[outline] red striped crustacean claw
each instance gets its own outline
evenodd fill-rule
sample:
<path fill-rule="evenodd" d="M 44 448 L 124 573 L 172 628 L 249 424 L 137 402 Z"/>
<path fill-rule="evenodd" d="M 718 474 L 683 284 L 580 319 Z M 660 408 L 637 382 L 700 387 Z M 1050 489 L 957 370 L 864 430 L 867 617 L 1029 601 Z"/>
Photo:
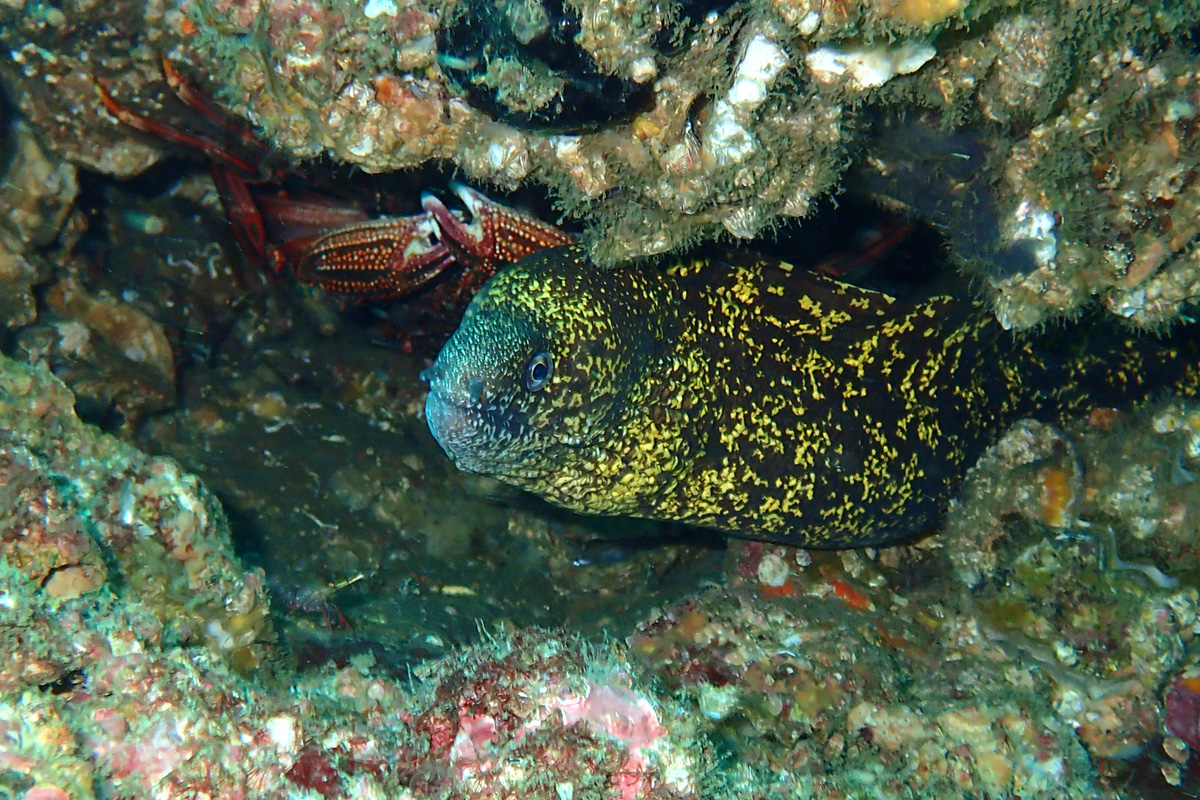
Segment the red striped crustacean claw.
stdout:
<path fill-rule="evenodd" d="M 333 296 L 358 303 L 383 302 L 414 293 L 444 272 L 451 272 L 428 299 L 432 306 L 452 307 L 469 298 L 499 268 L 540 250 L 575 242 L 575 237 L 528 214 L 494 202 L 476 190 L 457 183 L 450 184 L 465 206 L 465 212 L 449 209 L 438 197 L 427 193 L 422 196 L 423 215 L 356 222 L 327 232 L 320 236 L 289 242 L 283 249 L 284 260 L 302 282 L 315 284 Z"/>
<path fill-rule="evenodd" d="M 437 222 L 442 236 L 441 240 L 451 251 L 456 260 L 477 263 L 476 272 L 488 277 L 502 264 L 511 263 L 540 250 L 572 243 L 576 239 L 571 235 L 530 215 L 496 203 L 477 191 L 454 181 L 450 186 L 462 201 L 471 219 L 467 223 L 457 214 L 451 211 L 435 196 L 427 193 L 422 196 L 422 206 Z"/>
<path fill-rule="evenodd" d="M 309 195 L 298 197 L 286 190 L 262 191 L 261 184 L 280 183 L 279 176 L 260 165 L 269 149 L 246 128 L 231 124 L 211 101 L 193 87 L 166 58 L 162 64 L 165 81 L 184 105 L 219 131 L 216 138 L 158 121 L 115 100 L 104 80 L 94 79 L 100 101 L 121 123 L 206 156 L 212 164 L 213 178 L 240 247 L 252 261 L 269 266 L 276 275 L 288 273 L 345 303 L 381 303 L 416 293 L 441 276 L 438 286 L 423 298 L 423 302 L 444 311 L 465 301 L 501 266 L 543 249 L 573 243 L 574 237 L 528 214 L 496 203 L 477 191 L 458 183 L 450 184 L 466 209 L 452 211 L 433 194 L 422 195 L 423 213 L 411 216 L 370 219 L 357 204 Z M 230 152 L 220 140 L 235 141 L 239 152 Z"/>
<path fill-rule="evenodd" d="M 356 303 L 385 302 L 413 293 L 440 274 L 452 260 L 452 253 L 438 238 L 438 224 L 430 213 L 403 217 L 385 217 L 340 227 L 315 238 L 296 240 L 285 244 L 284 259 L 291 262 L 296 277 L 303 283 L 316 285 L 329 295 Z"/>
<path fill-rule="evenodd" d="M 432 299 L 435 305 L 453 306 L 472 295 L 498 268 L 540 250 L 574 242 L 574 237 L 532 216 L 497 203 L 469 187 L 455 183 L 451 186 L 462 201 L 471 221 L 465 221 L 463 212 L 449 210 L 438 198 L 429 193 L 422 195 L 423 214 L 351 223 L 311 238 L 296 240 L 284 246 L 283 258 L 301 282 L 316 284 L 328 294 L 357 303 L 384 302 L 416 292 L 445 271 L 451 271 Z"/>

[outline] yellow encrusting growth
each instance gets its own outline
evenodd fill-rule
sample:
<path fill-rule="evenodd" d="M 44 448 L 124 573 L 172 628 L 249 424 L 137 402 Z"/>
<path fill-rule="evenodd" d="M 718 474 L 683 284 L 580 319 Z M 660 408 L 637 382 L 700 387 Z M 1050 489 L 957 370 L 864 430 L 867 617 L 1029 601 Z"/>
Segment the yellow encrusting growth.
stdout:
<path fill-rule="evenodd" d="M 937 24 L 954 15 L 960 13 L 966 7 L 966 0 L 899 0 L 891 4 L 891 15 L 909 24 L 923 26 Z"/>

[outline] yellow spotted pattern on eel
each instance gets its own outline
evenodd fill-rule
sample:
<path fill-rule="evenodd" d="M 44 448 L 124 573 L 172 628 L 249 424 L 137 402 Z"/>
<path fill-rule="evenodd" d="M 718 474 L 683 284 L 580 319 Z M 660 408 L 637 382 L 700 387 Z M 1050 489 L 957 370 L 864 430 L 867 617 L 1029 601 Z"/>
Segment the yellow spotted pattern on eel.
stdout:
<path fill-rule="evenodd" d="M 860 546 L 905 539 L 942 513 L 967 469 L 1008 425 L 1030 413 L 1052 418 L 1100 404 L 1141 399 L 1167 382 L 1196 387 L 1197 346 L 1171 348 L 1096 322 L 1019 338 L 1001 329 L 987 309 L 962 297 L 932 296 L 911 303 L 806 273 L 783 264 L 735 254 L 677 262 L 660 271 L 641 264 L 600 274 L 575 247 L 536 262 L 550 276 L 533 296 L 515 294 L 509 301 L 539 305 L 541 314 L 565 314 L 572 337 L 602 336 L 617 305 L 654 325 L 653 362 L 639 365 L 635 351 L 609 353 L 589 368 L 630 383 L 617 422 L 593 422 L 602 443 L 574 451 L 545 468 L 546 477 L 525 479 L 520 485 L 578 511 L 633 514 L 711 526 L 748 536 L 816 547 Z M 554 269 L 591 271 L 585 280 L 553 278 Z M 580 282 L 590 287 L 588 297 L 572 296 Z M 559 403 L 570 406 L 570 386 L 564 386 Z"/>

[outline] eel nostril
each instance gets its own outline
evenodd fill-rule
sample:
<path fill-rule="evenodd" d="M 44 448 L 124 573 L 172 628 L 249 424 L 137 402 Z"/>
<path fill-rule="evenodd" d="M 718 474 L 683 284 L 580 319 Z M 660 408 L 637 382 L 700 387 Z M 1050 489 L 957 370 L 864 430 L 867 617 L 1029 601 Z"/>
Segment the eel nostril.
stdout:
<path fill-rule="evenodd" d="M 431 384 L 436 380 L 441 377 L 442 371 L 439 367 L 438 361 L 433 364 L 424 370 L 421 370 L 418 375 L 418 379 L 423 382 Z"/>
<path fill-rule="evenodd" d="M 480 379 L 471 379 L 468 384 L 468 397 L 473 402 L 479 402 L 483 399 L 484 387 L 484 382 Z"/>

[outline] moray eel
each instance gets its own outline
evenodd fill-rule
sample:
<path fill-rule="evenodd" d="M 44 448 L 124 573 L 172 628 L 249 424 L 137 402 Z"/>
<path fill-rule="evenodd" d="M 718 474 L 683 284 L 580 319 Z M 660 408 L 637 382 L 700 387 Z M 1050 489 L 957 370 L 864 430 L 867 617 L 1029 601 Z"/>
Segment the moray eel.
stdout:
<path fill-rule="evenodd" d="M 1137 337 L 1101 320 L 1024 337 L 1008 333 L 981 304 L 941 295 L 905 302 L 765 259 L 729 254 L 604 271 L 593 266 L 578 246 L 541 251 L 496 274 L 472 301 L 460 325 L 423 377 L 431 384 L 425 412 L 433 435 L 460 469 L 496 477 L 578 512 L 647 517 L 717 528 L 737 535 L 809 547 L 844 548 L 904 541 L 938 519 L 970 466 L 1006 427 L 1025 415 L 1056 415 L 1146 396 L 1146 366 L 1153 363 L 1157 386 L 1185 375 L 1200 353 L 1193 335 L 1179 343 Z"/>

